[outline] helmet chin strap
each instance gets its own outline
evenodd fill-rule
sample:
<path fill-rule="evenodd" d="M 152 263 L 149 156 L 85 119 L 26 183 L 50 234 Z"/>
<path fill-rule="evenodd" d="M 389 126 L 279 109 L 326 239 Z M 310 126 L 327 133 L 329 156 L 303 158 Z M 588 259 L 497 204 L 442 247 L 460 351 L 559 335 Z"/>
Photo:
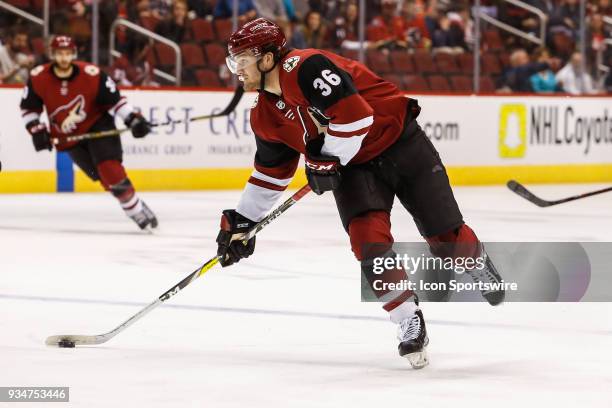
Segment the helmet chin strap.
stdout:
<path fill-rule="evenodd" d="M 268 70 L 262 70 L 260 66 L 260 62 L 264 59 L 263 58 L 258 60 L 257 63 L 257 68 L 260 73 L 260 85 L 259 90 L 264 92 L 265 88 L 265 78 L 266 74 L 271 72 L 276 66 L 279 60 L 281 60 L 274 57 L 274 63 L 272 67 Z"/>

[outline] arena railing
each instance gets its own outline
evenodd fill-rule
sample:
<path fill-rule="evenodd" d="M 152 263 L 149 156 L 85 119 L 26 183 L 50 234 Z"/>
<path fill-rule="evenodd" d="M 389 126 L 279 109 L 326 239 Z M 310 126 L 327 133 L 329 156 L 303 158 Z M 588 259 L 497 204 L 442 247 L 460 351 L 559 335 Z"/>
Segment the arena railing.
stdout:
<path fill-rule="evenodd" d="M 612 38 L 608 38 L 604 40 L 606 46 L 597 51 L 596 58 L 596 78 L 598 82 L 603 76 L 609 74 L 611 67 L 607 64 L 610 62 L 604 61 L 604 54 L 607 48 L 612 46 Z"/>
<path fill-rule="evenodd" d="M 597 68 L 598 80 L 602 74 L 607 74 L 611 68 L 608 64 L 610 64 L 610 61 L 603 61 L 604 53 L 608 47 L 612 47 L 612 38 L 608 38 L 604 40 L 606 46 L 598 51 L 597 56 Z M 604 25 L 605 24 L 612 26 L 612 16 L 603 16 Z"/>
<path fill-rule="evenodd" d="M 114 58 L 123 55 L 115 49 L 116 37 L 116 29 L 121 26 L 136 32 L 153 40 L 164 44 L 172 48 L 175 54 L 175 65 L 174 63 L 175 72 L 174 76 L 154 67 L 152 72 L 159 77 L 180 86 L 182 77 L 182 53 L 178 44 L 154 32 L 123 18 L 117 18 L 112 24 L 110 29 L 109 46 L 109 65 L 112 65 Z"/>
<path fill-rule="evenodd" d="M 526 10 L 536 15 L 540 21 L 540 30 L 539 37 L 537 37 L 532 33 L 518 29 L 484 13 L 479 8 L 477 11 L 479 18 L 500 29 L 542 46 L 546 46 L 546 29 L 548 18 L 544 12 L 539 9 L 519 0 L 502 0 L 515 6 Z"/>
<path fill-rule="evenodd" d="M 35 24 L 39 25 L 43 27 L 43 36 L 46 40 L 49 35 L 49 0 L 44 0 L 43 5 L 43 18 L 38 17 L 30 13 L 20 9 L 4 1 L 0 0 L 0 8 L 17 15 Z"/>

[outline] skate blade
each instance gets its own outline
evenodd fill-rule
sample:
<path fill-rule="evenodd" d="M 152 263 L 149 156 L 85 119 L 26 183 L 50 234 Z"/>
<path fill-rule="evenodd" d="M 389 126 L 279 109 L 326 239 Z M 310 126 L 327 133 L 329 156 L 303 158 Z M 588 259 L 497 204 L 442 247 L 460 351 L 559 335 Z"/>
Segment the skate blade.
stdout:
<path fill-rule="evenodd" d="M 159 228 L 152 228 L 149 226 L 148 226 L 143 229 L 140 230 L 145 234 L 150 235 L 156 235 L 156 232 L 159 232 Z"/>
<path fill-rule="evenodd" d="M 505 299 L 505 291 L 482 291 L 481 294 L 484 299 L 488 302 L 490 306 L 498 306 L 504 303 Z"/>
<path fill-rule="evenodd" d="M 424 347 L 421 351 L 404 355 L 403 357 L 407 359 L 410 363 L 413 369 L 421 369 L 428 365 L 429 361 L 427 353 Z"/>
<path fill-rule="evenodd" d="M 155 231 L 159 231 L 159 225 L 155 226 L 157 227 L 152 227 L 150 223 L 143 228 L 139 229 L 144 233 L 150 235 L 155 235 Z"/>

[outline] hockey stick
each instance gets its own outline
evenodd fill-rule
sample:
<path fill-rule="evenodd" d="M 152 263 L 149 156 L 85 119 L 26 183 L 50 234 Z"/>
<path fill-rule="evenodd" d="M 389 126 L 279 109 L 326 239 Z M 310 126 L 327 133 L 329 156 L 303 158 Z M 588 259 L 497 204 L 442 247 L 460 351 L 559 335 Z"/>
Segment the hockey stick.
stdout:
<path fill-rule="evenodd" d="M 514 180 L 507 181 L 508 188 L 520 196 L 540 207 L 547 207 L 572 201 L 580 199 L 607 192 L 612 191 L 612 187 L 609 187 L 602 189 L 590 192 L 569 197 L 557 200 L 545 200 L 538 197 L 525 188 L 524 186 Z"/>
<path fill-rule="evenodd" d="M 244 93 L 242 86 L 239 86 L 235 91 L 230 103 L 221 112 L 213 114 L 196 116 L 188 119 L 187 121 L 183 120 L 175 120 L 157 124 L 158 123 L 151 124 L 152 127 L 157 127 L 180 124 L 188 122 L 192 122 L 226 116 L 233 112 L 240 101 Z M 129 128 L 121 128 L 95 132 L 91 132 L 67 137 L 62 140 L 65 142 L 76 142 L 84 140 L 93 139 L 111 136 L 117 136 L 129 130 Z M 59 139 L 53 138 L 53 144 L 59 144 Z"/>
<path fill-rule="evenodd" d="M 207 262 L 164 293 L 147 306 L 118 326 L 112 330 L 106 333 L 97 335 L 57 335 L 48 337 L 45 342 L 47 346 L 62 347 L 66 347 L 70 348 L 79 345 L 98 345 L 106 342 L 127 328 L 164 302 L 168 300 L 209 270 L 219 262 L 219 257 L 215 256 Z M 274 220 L 286 211 L 312 190 L 309 185 L 305 185 L 253 227 L 244 237 L 238 239 L 247 240 L 253 237 Z"/>

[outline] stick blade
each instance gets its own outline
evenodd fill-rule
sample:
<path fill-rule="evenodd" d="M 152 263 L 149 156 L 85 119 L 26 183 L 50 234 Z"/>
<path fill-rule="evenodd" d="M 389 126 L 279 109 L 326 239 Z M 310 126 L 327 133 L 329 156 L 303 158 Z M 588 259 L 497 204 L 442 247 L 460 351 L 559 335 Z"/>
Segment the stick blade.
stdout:
<path fill-rule="evenodd" d="M 75 346 L 93 345 L 101 344 L 109 340 L 103 336 L 74 335 L 54 335 L 56 336 L 51 336 L 46 339 L 45 344 L 50 347 L 72 347 L 63 345 L 71 343 Z"/>
<path fill-rule="evenodd" d="M 547 207 L 553 204 L 540 198 L 536 196 L 515 180 L 511 180 L 507 182 L 507 186 L 511 191 L 540 207 Z"/>
<path fill-rule="evenodd" d="M 510 190 L 515 191 L 519 188 L 520 184 L 516 181 L 514 180 L 510 180 L 507 182 L 507 186 Z"/>

